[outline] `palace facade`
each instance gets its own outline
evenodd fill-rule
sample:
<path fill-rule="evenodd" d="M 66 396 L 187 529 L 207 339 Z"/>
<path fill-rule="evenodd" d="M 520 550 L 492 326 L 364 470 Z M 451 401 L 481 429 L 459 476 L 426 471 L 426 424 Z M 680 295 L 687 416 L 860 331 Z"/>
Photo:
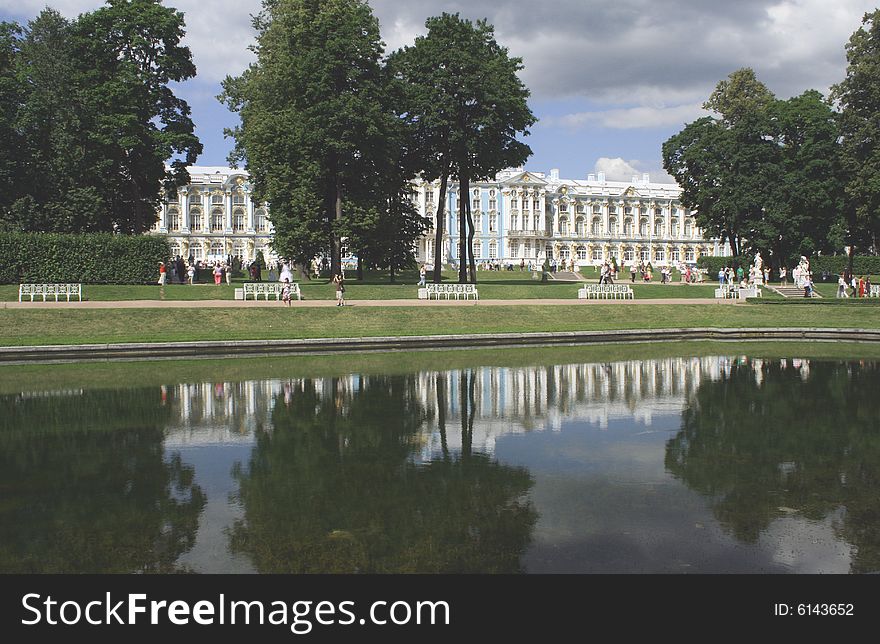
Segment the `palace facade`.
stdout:
<path fill-rule="evenodd" d="M 261 250 L 268 262 L 276 258 L 270 246 L 273 231 L 266 204 L 255 203 L 251 198 L 252 189 L 246 172 L 224 167 L 193 166 L 188 168 L 191 180 L 189 184 L 178 188 L 177 198 L 164 200 L 159 210 L 159 218 L 151 232 L 168 236 L 172 255 L 207 262 L 224 261 L 230 256 L 238 256 L 245 262 L 252 261 Z"/>
<path fill-rule="evenodd" d="M 607 181 L 603 173 L 589 174 L 586 180 L 560 179 L 557 169 L 547 174 L 516 169 L 499 173 L 493 182 L 472 182 L 469 195 L 475 227 L 473 246 L 476 262 L 499 262 L 503 264 L 540 263 L 545 260 L 572 262 L 579 266 L 595 266 L 615 258 L 620 265 L 640 261 L 659 266 L 695 262 L 702 255 L 724 255 L 719 239 L 705 239 L 690 210 L 680 204 L 681 189 L 675 184 L 651 182 L 647 173 L 628 182 Z M 210 262 L 237 256 L 247 263 L 261 250 L 268 262 L 277 258 L 270 246 L 273 232 L 268 205 L 253 202 L 247 172 L 223 167 L 190 166 L 191 183 L 178 189 L 177 199 L 162 202 L 154 233 L 168 235 L 173 254 Z M 461 197 L 456 183 L 448 184 L 444 216 L 443 255 L 446 263 L 456 264 L 459 254 L 458 202 Z M 423 216 L 430 218 L 436 231 L 440 182 L 415 181 L 410 195 Z M 433 230 L 417 242 L 417 260 L 422 263 L 433 264 L 435 237 Z"/>
<path fill-rule="evenodd" d="M 616 257 L 618 264 L 635 261 L 650 262 L 655 266 L 694 263 L 700 256 L 724 254 L 718 239 L 705 239 L 691 212 L 680 204 L 681 189 L 675 184 L 651 182 L 647 173 L 628 182 L 608 181 L 603 173 L 589 174 L 586 180 L 560 179 L 558 169 L 547 174 L 516 169 L 499 173 L 494 182 L 474 182 L 466 198 L 470 199 L 475 228 L 473 254 L 477 262 L 520 263 L 573 260 L 577 266 L 595 266 Z M 444 217 L 443 256 L 448 263 L 456 263 L 459 253 L 458 202 L 461 197 L 456 184 L 450 184 L 447 194 Z M 422 214 L 434 221 L 435 229 L 440 186 L 437 182 L 417 184 L 413 196 Z M 430 234 L 419 242 L 418 259 L 424 263 L 433 264 L 435 236 Z"/>

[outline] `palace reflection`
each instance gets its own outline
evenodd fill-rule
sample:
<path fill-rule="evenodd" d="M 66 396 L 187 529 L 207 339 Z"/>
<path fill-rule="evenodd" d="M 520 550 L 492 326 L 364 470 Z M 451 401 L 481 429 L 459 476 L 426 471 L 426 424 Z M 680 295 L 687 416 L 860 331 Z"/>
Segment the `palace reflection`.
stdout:
<path fill-rule="evenodd" d="M 652 360 L 526 367 L 482 367 L 393 374 L 352 374 L 330 377 L 171 384 L 156 388 L 31 392 L 0 397 L 0 489 L 7 491 L 0 507 L 0 572 L 90 572 L 251 571 L 268 573 L 614 571 L 688 571 L 808 571 L 823 566 L 778 556 L 791 534 L 834 541 L 820 555 L 837 557 L 825 570 L 877 571 L 880 567 L 880 400 L 880 366 L 876 362 L 689 357 Z"/>

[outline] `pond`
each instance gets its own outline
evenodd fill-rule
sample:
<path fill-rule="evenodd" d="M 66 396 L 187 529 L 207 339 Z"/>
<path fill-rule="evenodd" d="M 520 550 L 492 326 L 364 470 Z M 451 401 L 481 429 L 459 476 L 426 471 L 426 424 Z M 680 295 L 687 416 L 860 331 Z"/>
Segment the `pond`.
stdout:
<path fill-rule="evenodd" d="M 443 353 L 408 364 L 404 356 L 392 356 L 368 369 L 296 368 L 287 373 L 256 359 L 231 375 L 205 361 L 198 367 L 127 365 L 125 377 L 82 378 L 77 370 L 65 378 L 33 377 L 0 389 L 0 572 L 425 573 L 850 573 L 880 571 L 880 360 L 806 357 L 784 347 L 770 357 L 719 345 L 695 353 L 642 358 L 555 351 L 494 364 L 482 352 L 450 367 Z"/>

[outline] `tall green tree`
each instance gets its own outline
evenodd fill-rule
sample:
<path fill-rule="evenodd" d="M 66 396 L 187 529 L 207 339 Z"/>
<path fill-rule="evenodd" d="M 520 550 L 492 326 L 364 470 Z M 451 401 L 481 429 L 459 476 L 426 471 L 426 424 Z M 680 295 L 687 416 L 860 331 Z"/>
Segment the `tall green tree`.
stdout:
<path fill-rule="evenodd" d="M 880 233 L 880 115 L 880 23 L 880 10 L 864 14 L 862 25 L 851 37 L 846 47 L 848 65 L 845 79 L 832 89 L 832 98 L 839 104 L 842 147 L 841 158 L 844 172 L 849 178 L 846 188 L 847 201 L 843 210 L 843 225 L 845 229 L 845 241 L 849 249 L 849 267 L 852 271 L 852 261 L 857 251 L 877 250 L 877 240 Z"/>
<path fill-rule="evenodd" d="M 235 138 L 235 147 L 229 159 L 233 163 L 243 162 L 254 183 L 256 197 L 271 203 L 276 252 L 304 264 L 318 254 L 330 255 L 332 272 L 341 272 L 341 236 L 345 232 L 344 205 L 350 195 L 355 201 L 362 185 L 374 175 L 375 155 L 382 153 L 389 117 L 382 105 L 383 84 L 380 63 L 383 50 L 378 23 L 366 2 L 359 0 L 264 0 L 262 11 L 254 19 L 258 39 L 253 49 L 258 59 L 239 77 L 225 79 L 220 99 L 241 116 L 241 124 L 228 132 Z"/>
<path fill-rule="evenodd" d="M 439 176 L 441 180 L 440 204 L 435 252 L 435 281 L 439 281 L 442 244 L 441 221 L 447 178 L 454 175 L 458 181 L 459 231 L 459 282 L 468 282 L 468 266 L 471 281 L 476 282 L 475 262 L 472 253 L 474 227 L 470 204 L 470 181 L 489 179 L 506 167 L 523 165 L 532 150 L 518 139 L 536 120 L 527 103 L 529 92 L 517 75 L 523 68 L 521 59 L 509 56 L 508 50 L 496 41 L 493 28 L 485 19 L 474 23 L 455 14 L 444 13 L 426 20 L 427 35 L 392 56 L 389 65 L 412 88 L 407 97 L 405 115 L 414 122 L 423 177 L 430 180 Z"/>
<path fill-rule="evenodd" d="M 184 32 L 183 14 L 154 0 L 109 0 L 104 7 L 70 21 L 47 8 L 22 30 L 5 28 L 0 37 L 3 50 L 0 75 L 13 92 L 3 97 L 4 113 L 12 115 L 12 136 L 3 138 L 1 158 L 19 161 L 18 189 L 13 202 L 1 201 L 0 221 L 7 229 L 63 232 L 106 231 L 141 234 L 154 224 L 162 188 L 170 190 L 188 181 L 186 166 L 194 163 L 202 148 L 195 134 L 188 104 L 174 95 L 169 83 L 183 81 L 195 75 L 189 49 L 180 45 Z"/>
<path fill-rule="evenodd" d="M 740 255 L 742 237 L 747 234 L 752 223 L 762 219 L 767 181 L 766 171 L 775 161 L 776 152 L 766 136 L 769 125 L 769 108 L 775 100 L 768 88 L 756 78 L 753 70 L 746 68 L 736 71 L 720 82 L 703 107 L 716 113 L 717 117 L 704 117 L 686 126 L 683 131 L 667 140 L 662 147 L 664 167 L 682 187 L 682 204 L 697 211 L 697 223 L 708 233 L 727 241 L 734 256 Z"/>

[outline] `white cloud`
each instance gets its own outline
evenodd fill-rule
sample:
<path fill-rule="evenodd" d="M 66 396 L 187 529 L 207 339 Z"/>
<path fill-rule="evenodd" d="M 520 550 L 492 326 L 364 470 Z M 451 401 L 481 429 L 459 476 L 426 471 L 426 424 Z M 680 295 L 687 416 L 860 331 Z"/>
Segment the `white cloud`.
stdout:
<path fill-rule="evenodd" d="M 651 128 L 683 125 L 707 114 L 700 104 L 687 104 L 669 107 L 657 107 L 645 106 L 587 112 L 579 112 L 556 117 L 548 117 L 541 120 L 539 125 L 546 127 L 560 126 L 575 130 L 591 125 L 595 125 L 613 129 Z"/>
<path fill-rule="evenodd" d="M 601 172 L 605 173 L 607 180 L 614 181 L 628 181 L 637 175 L 641 176 L 641 172 L 634 166 L 640 162 L 636 161 L 628 162 L 621 158 L 616 158 L 600 157 L 595 164 L 594 169 L 597 173 Z"/>

